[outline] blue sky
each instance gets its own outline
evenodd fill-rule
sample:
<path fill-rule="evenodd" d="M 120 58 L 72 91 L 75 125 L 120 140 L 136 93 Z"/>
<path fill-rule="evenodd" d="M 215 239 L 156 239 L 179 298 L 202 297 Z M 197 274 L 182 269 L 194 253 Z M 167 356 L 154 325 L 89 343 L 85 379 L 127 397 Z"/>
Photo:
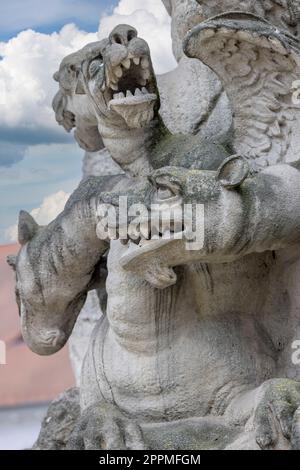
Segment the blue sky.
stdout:
<path fill-rule="evenodd" d="M 36 114 L 36 110 L 31 108 L 30 101 L 24 109 L 28 109 L 28 115 L 14 117 L 15 122 L 0 122 L 0 244 L 11 242 L 7 234 L 7 229 L 16 223 L 19 210 L 24 209 L 30 211 L 41 206 L 44 198 L 61 190 L 70 193 L 74 190 L 81 178 L 82 159 L 83 153 L 76 144 L 71 135 L 67 134 L 53 122 L 49 126 L 45 116 L 41 116 L 40 125 L 34 124 L 30 125 L 30 113 Z M 4 43 L 9 44 L 9 40 L 14 40 L 24 30 L 32 29 L 37 32 L 47 35 L 60 31 L 62 27 L 69 23 L 74 23 L 78 29 L 95 33 L 98 29 L 100 16 L 111 13 L 119 1 L 101 0 L 51 0 L 47 2 L 43 0 L 0 0 L 0 45 Z M 48 37 L 35 35 L 30 38 L 36 48 L 40 39 L 41 45 Z M 15 54 L 8 49 L 6 61 L 12 61 Z M 33 66 L 34 62 L 32 56 L 28 62 L 28 69 Z M 19 44 L 11 42 L 18 55 Z M 49 93 L 53 95 L 55 91 L 55 82 L 52 89 Z M 51 80 L 50 72 L 46 68 L 45 73 L 49 73 L 49 80 Z M 2 104 L 0 99 L 0 116 Z M 8 98 L 13 101 L 13 95 Z M 2 112 L 6 112 L 4 106 Z M 26 36 L 23 42 L 26 43 Z"/>

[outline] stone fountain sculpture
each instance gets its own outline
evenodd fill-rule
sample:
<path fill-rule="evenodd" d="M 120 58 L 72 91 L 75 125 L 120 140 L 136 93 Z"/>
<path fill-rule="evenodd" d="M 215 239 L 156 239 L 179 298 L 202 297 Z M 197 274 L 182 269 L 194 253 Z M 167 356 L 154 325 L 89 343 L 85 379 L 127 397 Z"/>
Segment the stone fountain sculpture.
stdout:
<path fill-rule="evenodd" d="M 297 35 L 297 11 L 295 2 L 249 2 L 242 2 L 228 2 L 212 2 L 198 1 L 203 15 L 185 37 L 183 46 L 186 56 L 202 61 L 220 77 L 232 106 L 233 126 L 227 133 L 218 135 L 178 134 L 169 132 L 159 113 L 159 93 L 148 46 L 131 26 L 118 26 L 106 40 L 92 44 L 65 59 L 56 78 L 61 86 L 54 105 L 58 120 L 67 127 L 76 126 L 77 140 L 103 142 L 124 173 L 116 176 L 91 176 L 82 182 L 56 220 L 46 227 L 39 227 L 28 213 L 21 212 L 19 222 L 19 239 L 22 247 L 14 263 L 16 274 L 16 291 L 24 339 L 32 350 L 43 355 L 53 354 L 64 346 L 70 335 L 88 292 L 98 284 L 104 261 L 107 267 L 107 310 L 93 332 L 83 366 L 80 390 L 81 413 L 75 421 L 66 445 L 71 449 L 300 449 L 300 369 L 292 364 L 293 343 L 300 338 L 300 323 L 298 282 L 300 275 L 300 178 L 299 131 L 300 107 L 293 98 L 295 83 L 300 75 L 300 45 Z M 127 239 L 119 240 L 117 235 L 103 238 L 103 222 L 99 208 L 110 205 L 120 212 L 120 196 L 127 196 L 128 206 L 141 202 L 149 209 L 155 204 L 155 217 L 161 221 L 168 219 L 170 208 L 180 210 L 187 204 L 204 209 L 204 224 L 196 228 L 203 236 L 203 244 L 187 250 L 190 233 L 186 226 L 173 218 L 168 231 L 158 230 L 155 240 L 143 213 L 138 222 L 143 229 L 138 235 L 127 229 Z M 165 2 L 169 8 L 175 8 L 178 1 Z"/>

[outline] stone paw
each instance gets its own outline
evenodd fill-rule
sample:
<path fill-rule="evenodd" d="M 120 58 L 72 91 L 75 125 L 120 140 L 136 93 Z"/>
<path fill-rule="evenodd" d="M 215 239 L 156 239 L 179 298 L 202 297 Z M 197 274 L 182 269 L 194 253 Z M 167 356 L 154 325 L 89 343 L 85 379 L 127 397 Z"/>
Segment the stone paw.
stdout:
<path fill-rule="evenodd" d="M 146 450 L 141 429 L 139 425 L 133 420 L 129 418 L 115 407 L 116 406 L 101 403 L 99 405 L 90 407 L 83 412 L 79 421 L 75 427 L 68 444 L 68 449 L 84 450 Z"/>
<path fill-rule="evenodd" d="M 300 449 L 300 382 L 286 379 L 274 379 L 264 383 L 259 390 L 258 401 L 255 408 L 254 417 L 254 423 L 255 438 L 257 443 L 261 449 L 266 449 L 287 448 Z"/>

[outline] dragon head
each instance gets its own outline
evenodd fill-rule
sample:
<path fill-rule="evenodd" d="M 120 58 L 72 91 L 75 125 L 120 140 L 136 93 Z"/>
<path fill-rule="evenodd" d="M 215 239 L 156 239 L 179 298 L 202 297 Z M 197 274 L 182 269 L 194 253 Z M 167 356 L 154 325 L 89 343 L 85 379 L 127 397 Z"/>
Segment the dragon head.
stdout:
<path fill-rule="evenodd" d="M 238 257 L 237 252 L 245 218 L 246 209 L 241 194 L 242 188 L 251 181 L 248 163 L 245 159 L 236 154 L 224 160 L 218 171 L 208 171 L 176 167 L 165 167 L 154 171 L 149 178 L 152 188 L 152 192 L 147 188 L 152 203 L 147 212 L 140 212 L 140 216 L 128 228 L 129 241 L 119 261 L 123 269 L 131 271 L 147 280 L 151 285 L 157 288 L 164 288 L 176 283 L 177 277 L 173 267 L 201 260 L 203 262 L 228 262 Z M 147 201 L 146 195 L 139 200 Z"/>

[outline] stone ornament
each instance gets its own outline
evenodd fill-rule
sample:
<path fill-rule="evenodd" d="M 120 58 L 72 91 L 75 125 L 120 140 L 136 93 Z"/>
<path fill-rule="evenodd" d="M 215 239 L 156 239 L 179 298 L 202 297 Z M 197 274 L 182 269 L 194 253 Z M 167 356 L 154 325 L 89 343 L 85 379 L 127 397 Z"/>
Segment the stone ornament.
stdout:
<path fill-rule="evenodd" d="M 93 331 L 82 368 L 80 391 L 80 413 L 66 439 L 66 449 L 300 449 L 300 370 L 292 362 L 293 345 L 300 335 L 299 300 L 300 252 L 299 105 L 293 103 L 293 83 L 299 75 L 299 40 L 295 34 L 298 27 L 297 2 L 248 2 L 197 2 L 201 19 L 186 35 L 182 46 L 186 55 L 211 67 L 223 84 L 231 104 L 233 125 L 225 134 L 213 135 L 172 133 L 161 118 L 159 93 L 148 46 L 129 25 L 119 25 L 106 40 L 90 45 L 65 59 L 55 77 L 60 88 L 54 102 L 57 119 L 67 130 L 75 127 L 78 143 L 87 149 L 100 150 L 104 145 L 124 172 L 118 175 L 90 176 L 83 180 L 68 202 L 63 212 L 48 227 L 39 227 L 28 213 L 21 212 L 19 223 L 19 240 L 22 246 L 16 260 L 9 259 L 16 271 L 16 290 L 24 339 L 30 348 L 38 354 L 53 354 L 66 344 L 89 291 L 99 284 L 104 262 L 107 270 L 105 311 Z M 148 229 L 137 240 L 129 230 L 127 240 L 100 237 L 102 225 L 99 209 L 104 203 L 120 210 L 120 196 L 126 196 L 130 205 L 142 202 L 147 208 L 156 203 L 156 217 L 166 220 L 170 207 L 182 209 L 189 204 L 203 208 L 203 243 L 192 250 L 187 249 L 188 230 L 173 217 L 171 230 L 155 239 L 142 215 L 139 223 Z M 184 8 L 171 0 L 164 3 L 175 18 Z"/>

